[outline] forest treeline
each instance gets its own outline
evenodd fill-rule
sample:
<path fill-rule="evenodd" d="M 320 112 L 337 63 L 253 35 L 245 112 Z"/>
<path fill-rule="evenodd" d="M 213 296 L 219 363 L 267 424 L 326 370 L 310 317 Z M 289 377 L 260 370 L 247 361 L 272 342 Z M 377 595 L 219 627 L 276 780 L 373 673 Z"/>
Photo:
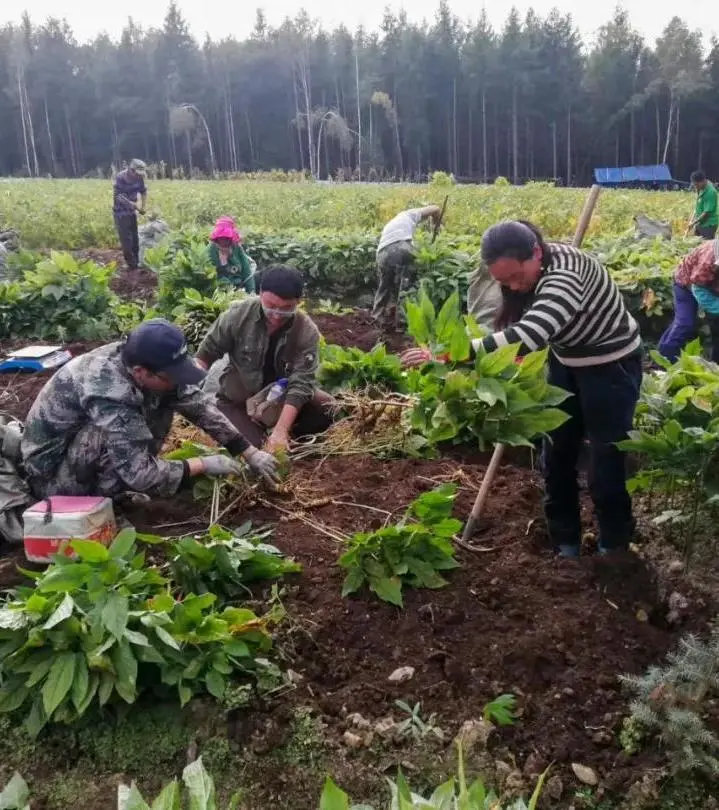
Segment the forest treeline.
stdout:
<path fill-rule="evenodd" d="M 144 30 L 129 19 L 118 42 L 100 34 L 93 42 L 78 44 L 68 23 L 54 18 L 39 25 L 27 15 L 0 31 L 0 175 L 94 177 L 136 155 L 156 165 L 156 172 L 166 176 L 280 169 L 306 171 L 319 178 L 418 179 L 437 169 L 480 181 L 505 176 L 513 181 L 554 178 L 565 184 L 586 184 L 594 167 L 669 162 L 675 177 L 685 179 L 697 166 L 719 175 L 719 42 L 705 42 L 678 17 L 671 19 L 656 43 L 645 42 L 620 8 L 600 30 L 590 49 L 582 40 L 570 16 L 555 10 L 543 18 L 530 10 L 523 19 L 514 9 L 500 30 L 494 30 L 484 13 L 475 24 L 462 23 L 442 0 L 432 21 L 413 24 L 402 14 L 386 13 L 379 31 L 325 30 L 304 12 L 272 28 L 260 10 L 249 38 L 195 41 L 178 6 L 171 2 L 161 28 Z"/>

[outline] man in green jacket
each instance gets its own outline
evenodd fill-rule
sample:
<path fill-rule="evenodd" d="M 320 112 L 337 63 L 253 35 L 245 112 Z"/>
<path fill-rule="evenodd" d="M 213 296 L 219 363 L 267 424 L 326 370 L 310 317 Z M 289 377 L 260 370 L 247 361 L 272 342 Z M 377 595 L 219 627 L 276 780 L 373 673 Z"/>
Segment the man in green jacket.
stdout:
<path fill-rule="evenodd" d="M 691 181 L 697 192 L 697 197 L 694 217 L 691 224 L 694 228 L 695 235 L 707 240 L 714 239 L 719 223 L 718 197 L 716 188 L 706 177 L 703 171 L 694 171 L 691 176 Z"/>
<path fill-rule="evenodd" d="M 298 270 L 280 265 L 265 269 L 261 276 L 259 296 L 234 303 L 213 325 L 200 346 L 196 356 L 197 362 L 206 369 L 227 354 L 230 361 L 220 377 L 217 403 L 220 411 L 258 448 L 265 442 L 267 425 L 255 420 L 247 408 L 257 394 L 279 383 L 283 389 L 280 410 L 267 441 L 268 451 L 288 448 L 291 435 L 304 435 L 321 432 L 331 424 L 331 397 L 316 387 L 320 334 L 310 317 L 298 309 L 303 293 L 303 282 Z"/>

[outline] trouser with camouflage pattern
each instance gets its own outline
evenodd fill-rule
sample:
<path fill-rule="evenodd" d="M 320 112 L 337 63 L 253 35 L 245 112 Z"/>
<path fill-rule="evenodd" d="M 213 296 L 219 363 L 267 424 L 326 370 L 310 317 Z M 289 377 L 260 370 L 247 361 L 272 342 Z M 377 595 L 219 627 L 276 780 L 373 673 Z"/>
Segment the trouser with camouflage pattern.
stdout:
<path fill-rule="evenodd" d="M 78 432 L 69 445 L 65 456 L 57 469 L 52 475 L 42 479 L 32 477 L 29 481 L 33 493 L 39 500 L 54 495 L 67 495 L 78 496 L 91 495 L 109 497 L 114 497 L 128 491 L 128 487 L 112 466 L 107 448 L 106 432 L 93 425 L 87 425 Z M 150 451 L 155 455 L 161 450 L 162 442 L 156 439 Z M 156 493 L 148 492 L 150 496 Z"/>
<path fill-rule="evenodd" d="M 413 266 L 414 255 L 411 242 L 405 241 L 391 244 L 379 251 L 377 255 L 378 287 L 375 295 L 372 313 L 374 319 L 380 326 L 391 327 L 395 325 L 397 308 L 401 289 L 404 282 L 414 277 L 415 273 Z"/>

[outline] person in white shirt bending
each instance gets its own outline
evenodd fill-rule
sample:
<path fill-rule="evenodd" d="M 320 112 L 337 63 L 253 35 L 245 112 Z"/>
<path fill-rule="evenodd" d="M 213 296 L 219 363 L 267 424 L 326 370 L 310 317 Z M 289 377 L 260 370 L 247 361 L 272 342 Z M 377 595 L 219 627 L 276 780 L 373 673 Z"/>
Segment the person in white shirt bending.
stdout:
<path fill-rule="evenodd" d="M 377 249 L 378 287 L 374 300 L 372 315 L 374 319 L 382 328 L 393 329 L 396 324 L 396 314 L 401 286 L 405 274 L 409 272 L 414 260 L 413 243 L 414 235 L 419 223 L 431 218 L 438 225 L 441 215 L 440 206 L 432 205 L 421 208 L 412 209 L 399 213 L 383 229 Z"/>

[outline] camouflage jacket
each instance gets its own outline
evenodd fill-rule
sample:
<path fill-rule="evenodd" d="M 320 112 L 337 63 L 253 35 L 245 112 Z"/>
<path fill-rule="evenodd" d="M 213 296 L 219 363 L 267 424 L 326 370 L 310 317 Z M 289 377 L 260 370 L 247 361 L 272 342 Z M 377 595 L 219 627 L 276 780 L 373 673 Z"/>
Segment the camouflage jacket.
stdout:
<path fill-rule="evenodd" d="M 229 401 L 240 404 L 263 389 L 264 363 L 270 340 L 259 297 L 252 297 L 233 304 L 213 325 L 197 351 L 197 357 L 209 366 L 227 353 L 230 362 L 220 378 L 219 387 L 220 394 Z M 316 385 L 320 334 L 312 320 L 304 312 L 298 312 L 285 330 L 280 333 L 277 341 L 274 362 L 276 378 L 288 377 L 286 403 L 300 408 L 312 398 Z"/>
<path fill-rule="evenodd" d="M 241 452 L 247 445 L 234 426 L 217 409 L 212 399 L 195 386 L 182 387 L 166 395 L 141 390 L 134 382 L 121 358 L 122 343 L 114 343 L 75 358 L 56 372 L 40 392 L 27 417 L 21 448 L 25 469 L 30 479 L 49 481 L 58 469 L 76 435 L 86 426 L 93 425 L 104 433 L 104 450 L 107 460 L 128 490 L 141 492 L 153 490 L 162 495 L 174 495 L 183 480 L 183 464 L 179 461 L 166 461 L 156 457 L 171 427 L 173 415 L 177 412 L 202 429 L 223 446 L 232 445 L 232 452 Z"/>

